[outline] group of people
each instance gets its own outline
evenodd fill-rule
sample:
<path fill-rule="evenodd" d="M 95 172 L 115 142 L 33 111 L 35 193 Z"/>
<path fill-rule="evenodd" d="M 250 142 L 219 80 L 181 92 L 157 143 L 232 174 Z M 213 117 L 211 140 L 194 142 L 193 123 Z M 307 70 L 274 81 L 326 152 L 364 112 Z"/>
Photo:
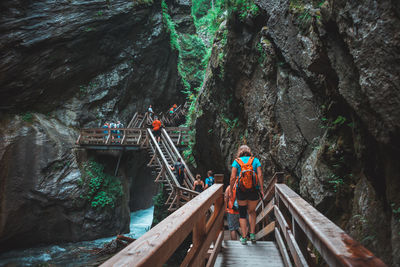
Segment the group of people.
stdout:
<path fill-rule="evenodd" d="M 228 226 L 230 233 L 231 239 L 236 240 L 237 238 L 237 232 L 240 227 L 241 232 L 240 241 L 243 245 L 247 244 L 248 237 L 252 243 L 256 242 L 255 230 L 256 218 L 256 212 L 255 210 L 259 200 L 264 197 L 263 188 L 263 179 L 261 165 L 259 159 L 255 158 L 250 149 L 246 144 L 239 147 L 236 158 L 232 164 L 230 183 L 225 192 L 225 200 L 227 216 Z"/>
<path fill-rule="evenodd" d="M 169 110 L 169 115 L 171 115 L 172 116 L 174 112 L 175 112 L 177 108 L 177 104 L 174 104 Z"/>
<path fill-rule="evenodd" d="M 207 173 L 207 177 L 203 183 L 203 180 L 201 179 L 201 175 L 199 174 L 196 175 L 196 179 L 194 182 L 192 190 L 193 190 L 200 193 L 202 192 L 211 186 L 215 183 L 215 180 L 213 176 L 213 171 L 211 170 L 210 169 Z"/>
<path fill-rule="evenodd" d="M 119 139 L 122 137 L 119 135 L 115 136 L 114 134 L 119 134 L 122 132 L 118 129 L 124 128 L 124 126 L 119 120 L 116 122 L 105 122 L 102 127 L 103 128 L 108 130 L 104 130 L 104 134 L 106 135 L 104 137 L 106 140 L 110 132 L 114 135 L 111 135 L 112 141 L 110 142 L 119 142 L 119 141 L 115 139 Z"/>
<path fill-rule="evenodd" d="M 236 240 L 238 229 L 241 232 L 240 239 L 241 244 L 246 245 L 248 240 L 255 244 L 256 240 L 255 230 L 256 220 L 256 207 L 260 199 L 264 198 L 263 183 L 263 178 L 260 160 L 254 156 L 250 149 L 247 145 L 243 145 L 238 148 L 236 159 L 232 162 L 232 167 L 229 186 L 226 188 L 224 196 L 227 216 L 228 226 L 232 240 Z M 211 170 L 207 172 L 207 177 L 203 183 L 200 173 L 196 175 L 196 179 L 192 188 L 194 191 L 201 192 L 213 185 L 215 181 Z M 174 166 L 170 166 L 171 170 L 175 171 L 177 179 L 180 185 L 183 185 L 184 176 L 187 172 L 179 157 Z"/>

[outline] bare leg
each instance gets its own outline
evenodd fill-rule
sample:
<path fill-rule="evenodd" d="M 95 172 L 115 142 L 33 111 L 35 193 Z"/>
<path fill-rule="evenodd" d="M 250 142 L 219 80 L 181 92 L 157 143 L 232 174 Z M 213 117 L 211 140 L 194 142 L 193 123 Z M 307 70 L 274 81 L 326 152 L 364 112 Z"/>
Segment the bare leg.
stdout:
<path fill-rule="evenodd" d="M 249 215 L 250 233 L 255 233 L 255 226 L 256 218 L 256 214 L 255 210 L 258 202 L 258 200 L 254 201 L 249 201 L 251 200 L 247 201 L 247 211 Z"/>
<path fill-rule="evenodd" d="M 230 234 L 231 240 L 237 240 L 237 235 L 235 230 L 231 231 L 230 230 Z"/>

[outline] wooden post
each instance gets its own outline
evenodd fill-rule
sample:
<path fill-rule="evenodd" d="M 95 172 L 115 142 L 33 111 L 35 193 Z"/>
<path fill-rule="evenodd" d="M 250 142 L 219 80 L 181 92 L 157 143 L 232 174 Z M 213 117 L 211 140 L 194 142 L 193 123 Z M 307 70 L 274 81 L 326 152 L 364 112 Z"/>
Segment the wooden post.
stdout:
<path fill-rule="evenodd" d="M 219 184 L 223 184 L 224 182 L 224 174 L 214 174 L 215 182 L 215 183 Z"/>

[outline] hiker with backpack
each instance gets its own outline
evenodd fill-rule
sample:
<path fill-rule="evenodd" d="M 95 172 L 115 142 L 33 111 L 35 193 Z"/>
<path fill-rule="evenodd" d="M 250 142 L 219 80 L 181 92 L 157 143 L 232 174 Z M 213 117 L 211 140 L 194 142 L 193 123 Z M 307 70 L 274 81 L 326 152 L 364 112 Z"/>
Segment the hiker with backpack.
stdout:
<path fill-rule="evenodd" d="M 250 148 L 246 144 L 239 147 L 237 154 L 237 157 L 232 164 L 232 170 L 230 180 L 230 188 L 231 186 L 230 194 L 233 195 L 233 187 L 236 187 L 236 194 L 239 207 L 239 214 L 240 218 L 239 221 L 242 234 L 240 241 L 243 245 L 247 244 L 247 237 L 248 231 L 246 217 L 248 212 L 250 229 L 250 239 L 252 243 L 256 243 L 255 234 L 256 213 L 255 210 L 260 197 L 264 195 L 263 190 L 263 179 L 262 175 L 261 164 L 259 160 L 253 156 Z"/>
<path fill-rule="evenodd" d="M 204 183 L 201 179 L 201 175 L 199 174 L 196 175 L 196 180 L 194 181 L 192 190 L 193 190 L 200 193 L 203 192 L 204 188 Z"/>
<path fill-rule="evenodd" d="M 207 173 L 208 176 L 205 181 L 205 188 L 203 189 L 206 189 L 213 185 L 215 183 L 215 179 L 214 179 L 212 170 L 209 170 Z"/>
<path fill-rule="evenodd" d="M 232 189 L 232 193 L 234 194 L 230 194 L 231 190 L 231 189 L 230 185 L 226 188 L 224 196 L 225 202 L 225 210 L 227 214 L 227 217 L 228 229 L 230 233 L 231 240 L 237 240 L 237 232 L 239 229 L 239 215 L 238 204 L 236 198 L 236 187 L 235 185 Z"/>
<path fill-rule="evenodd" d="M 181 158 L 178 158 L 176 164 L 175 162 L 174 166 L 170 166 L 170 169 L 173 171 L 175 171 L 177 179 L 180 185 L 183 186 L 184 175 L 186 171 L 184 164 L 181 162 Z"/>

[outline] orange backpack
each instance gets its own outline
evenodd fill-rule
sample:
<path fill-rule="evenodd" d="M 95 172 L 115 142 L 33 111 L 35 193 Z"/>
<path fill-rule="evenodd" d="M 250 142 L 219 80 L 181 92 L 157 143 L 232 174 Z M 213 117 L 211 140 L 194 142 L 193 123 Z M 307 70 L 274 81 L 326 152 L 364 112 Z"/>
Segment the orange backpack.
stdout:
<path fill-rule="evenodd" d="M 258 178 L 256 173 L 253 169 L 252 162 L 253 164 L 254 157 L 250 157 L 247 163 L 245 164 L 240 158 L 236 159 L 237 163 L 240 165 L 241 169 L 238 179 L 238 186 L 242 192 L 249 191 L 257 188 L 258 184 Z"/>

